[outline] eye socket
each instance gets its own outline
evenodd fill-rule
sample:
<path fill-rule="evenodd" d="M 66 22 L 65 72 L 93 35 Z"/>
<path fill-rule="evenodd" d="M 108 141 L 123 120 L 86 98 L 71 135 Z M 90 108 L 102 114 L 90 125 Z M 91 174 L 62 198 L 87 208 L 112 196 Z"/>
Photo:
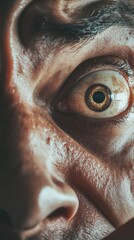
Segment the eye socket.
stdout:
<path fill-rule="evenodd" d="M 97 118 L 101 119 L 108 118 L 112 118 L 121 114 L 128 108 L 130 99 L 130 91 L 128 83 L 125 77 L 120 73 L 114 70 L 100 70 L 88 74 L 80 79 L 75 86 L 67 96 L 64 102 L 64 109 L 69 113 L 76 113 L 82 116 L 93 118 Z M 60 109 L 61 110 L 62 103 L 61 102 Z"/>

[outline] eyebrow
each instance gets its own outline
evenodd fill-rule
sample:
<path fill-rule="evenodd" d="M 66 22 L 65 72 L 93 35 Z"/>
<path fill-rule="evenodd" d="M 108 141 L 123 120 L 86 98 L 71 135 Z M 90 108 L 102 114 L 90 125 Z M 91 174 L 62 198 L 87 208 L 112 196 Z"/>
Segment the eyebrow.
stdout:
<path fill-rule="evenodd" d="M 121 26 L 125 27 L 134 28 L 134 4 L 133 0 L 127 0 L 129 1 L 124 0 L 114 1 L 101 0 L 98 2 L 96 2 L 89 4 L 82 8 L 80 17 L 76 15 L 76 22 L 72 23 L 64 23 L 57 19 L 56 18 L 54 22 L 49 19 L 45 17 L 41 26 L 40 33 L 47 38 L 47 37 L 52 41 L 59 41 L 65 43 L 63 44 L 76 43 L 81 40 L 92 38 L 101 33 L 107 29 L 112 26 Z"/>

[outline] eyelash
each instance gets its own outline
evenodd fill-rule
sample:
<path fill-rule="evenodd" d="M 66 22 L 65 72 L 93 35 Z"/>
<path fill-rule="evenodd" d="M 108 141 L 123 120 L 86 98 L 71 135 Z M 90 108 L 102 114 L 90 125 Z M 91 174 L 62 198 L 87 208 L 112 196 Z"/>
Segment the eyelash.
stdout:
<path fill-rule="evenodd" d="M 134 73 L 133 72 L 133 71 L 130 66 L 128 62 L 127 61 L 123 61 L 123 60 L 117 58 L 113 58 L 111 64 L 115 67 L 116 67 L 120 70 L 124 71 L 129 77 L 132 77 Z"/>
<path fill-rule="evenodd" d="M 127 62 L 123 62 L 122 60 L 118 60 L 114 63 L 117 64 L 118 68 L 121 70 L 125 71 L 128 76 L 131 77 L 133 76 L 133 72 L 130 66 Z"/>
<path fill-rule="evenodd" d="M 111 56 L 107 56 L 103 57 L 100 57 L 92 59 L 88 61 L 90 63 L 88 64 L 89 63 L 85 63 L 89 65 L 88 70 L 86 70 L 86 74 L 84 74 L 79 78 L 78 79 L 76 82 L 76 83 L 83 77 L 88 73 L 88 74 L 92 72 L 97 69 L 98 71 L 99 69 L 97 68 L 107 68 L 109 70 L 108 68 L 112 68 L 114 70 L 120 70 L 122 74 L 122 70 L 128 77 L 134 77 L 134 73 L 130 66 L 128 62 L 118 58 Z"/>

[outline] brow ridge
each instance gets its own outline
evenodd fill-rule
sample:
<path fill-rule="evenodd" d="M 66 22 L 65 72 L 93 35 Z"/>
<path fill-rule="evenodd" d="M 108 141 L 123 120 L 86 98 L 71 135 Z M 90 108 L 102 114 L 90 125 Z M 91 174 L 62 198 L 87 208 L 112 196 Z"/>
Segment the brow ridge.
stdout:
<path fill-rule="evenodd" d="M 55 21 L 49 19 L 44 16 L 40 31 L 39 32 L 46 37 L 50 38 L 51 41 L 56 41 L 54 40 L 62 41 L 67 44 L 71 43 L 75 43 L 82 39 L 82 40 L 92 38 L 106 30 L 110 27 L 113 26 L 120 26 L 132 28 L 134 27 L 134 4 L 131 0 L 126 2 L 125 0 L 113 1 L 104 1 L 104 0 L 99 3 L 92 3 L 92 5 L 86 6 L 86 14 L 81 15 L 81 19 L 77 19 L 77 22 L 67 23 L 62 22 L 57 19 L 55 19 Z M 94 12 L 95 13 L 91 14 L 92 13 L 93 10 Z M 88 13 L 88 9 L 90 10 Z"/>

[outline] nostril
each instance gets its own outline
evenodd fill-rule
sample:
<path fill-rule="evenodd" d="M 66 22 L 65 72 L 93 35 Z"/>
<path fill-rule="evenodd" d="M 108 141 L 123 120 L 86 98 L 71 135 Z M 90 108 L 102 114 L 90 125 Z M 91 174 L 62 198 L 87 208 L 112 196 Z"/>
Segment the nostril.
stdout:
<path fill-rule="evenodd" d="M 66 218 L 68 217 L 67 209 L 63 207 L 60 208 L 56 210 L 48 216 L 48 219 L 52 219 L 51 220 L 59 218 L 60 216 Z"/>
<path fill-rule="evenodd" d="M 10 217 L 6 211 L 1 209 L 0 210 L 0 224 L 3 224 L 1 223 L 11 226 L 12 225 Z"/>

